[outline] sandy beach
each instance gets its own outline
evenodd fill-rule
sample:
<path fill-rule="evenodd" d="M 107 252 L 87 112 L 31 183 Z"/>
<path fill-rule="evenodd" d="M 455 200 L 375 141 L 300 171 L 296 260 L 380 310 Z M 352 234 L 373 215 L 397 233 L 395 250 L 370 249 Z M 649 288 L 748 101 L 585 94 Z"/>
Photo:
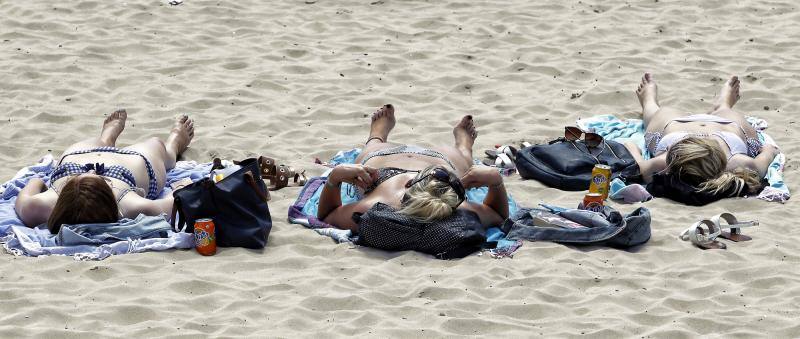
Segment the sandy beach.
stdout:
<path fill-rule="evenodd" d="M 534 1 L 516 0 L 494 1 L 211 1 L 188 0 L 174 7 L 163 1 L 100 2 L 0 1 L 0 131 L 0 181 L 48 153 L 59 155 L 69 144 L 98 133 L 103 116 L 118 108 L 128 109 L 128 127 L 117 144 L 124 146 L 151 135 L 166 137 L 173 117 L 184 112 L 196 120 L 196 137 L 183 159 L 205 162 L 217 156 L 233 160 L 263 154 L 318 176 L 325 170 L 313 158 L 329 159 L 337 151 L 362 145 L 368 134 L 369 114 L 385 102 L 396 105 L 398 123 L 391 140 L 426 145 L 452 143 L 452 126 L 465 114 L 474 114 L 479 133 L 476 155 L 496 144 L 547 141 L 577 119 L 605 113 L 635 119 L 641 112 L 634 91 L 644 70 L 653 72 L 659 85 L 660 103 L 691 112 L 706 113 L 724 80 L 735 73 L 742 79 L 742 97 L 736 109 L 769 121 L 769 131 L 787 156 L 786 180 L 791 190 L 799 184 L 797 116 L 800 108 L 800 9 L 795 1 Z M 688 207 L 662 198 L 642 204 L 652 211 L 652 239 L 632 251 L 528 242 L 509 260 L 474 255 L 458 261 L 441 261 L 413 252 L 392 253 L 342 244 L 286 221 L 287 210 L 300 188 L 287 188 L 273 193 L 270 209 L 275 223 L 264 251 L 227 248 L 208 258 L 191 251 L 121 255 L 97 262 L 81 262 L 69 257 L 26 258 L 0 253 L 0 337 L 350 337 L 436 337 L 469 336 L 520 337 L 800 337 L 800 234 L 793 231 L 800 216 L 795 198 L 784 205 L 752 199 L 729 199 L 701 207 Z M 762 224 L 746 231 L 755 240 L 728 244 L 728 250 L 703 251 L 677 239 L 677 234 L 697 220 L 727 211 Z M 574 207 L 582 197 L 582 192 L 563 192 L 512 175 L 505 183 L 520 205 L 533 206 L 541 202 Z M 624 213 L 640 207 L 611 203 Z"/>

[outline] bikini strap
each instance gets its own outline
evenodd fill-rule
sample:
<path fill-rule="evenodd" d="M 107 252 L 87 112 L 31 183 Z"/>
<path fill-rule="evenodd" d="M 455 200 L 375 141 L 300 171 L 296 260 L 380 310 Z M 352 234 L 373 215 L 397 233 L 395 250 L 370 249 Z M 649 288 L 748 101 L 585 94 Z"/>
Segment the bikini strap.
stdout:
<path fill-rule="evenodd" d="M 117 199 L 117 203 L 118 205 L 121 201 L 128 193 L 136 191 L 136 188 L 131 187 L 125 188 L 127 189 L 122 190 Z"/>

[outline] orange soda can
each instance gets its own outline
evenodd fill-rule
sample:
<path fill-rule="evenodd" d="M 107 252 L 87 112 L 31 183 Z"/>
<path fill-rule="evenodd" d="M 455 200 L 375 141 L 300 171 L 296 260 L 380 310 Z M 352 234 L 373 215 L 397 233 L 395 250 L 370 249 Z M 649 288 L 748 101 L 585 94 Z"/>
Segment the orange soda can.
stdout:
<path fill-rule="evenodd" d="M 603 200 L 607 199 L 609 194 L 610 180 L 611 174 L 612 174 L 610 166 L 601 164 L 598 164 L 593 167 L 589 190 L 590 193 L 597 193 L 601 194 Z"/>
<path fill-rule="evenodd" d="M 589 193 L 585 195 L 582 203 L 580 204 L 579 209 L 592 211 L 597 212 L 603 212 L 604 206 L 603 196 L 599 193 Z"/>
<path fill-rule="evenodd" d="M 203 219 L 197 219 L 194 224 L 195 246 L 196 251 L 200 254 L 206 256 L 214 255 L 217 249 L 215 231 L 215 225 L 212 219 L 208 218 Z"/>

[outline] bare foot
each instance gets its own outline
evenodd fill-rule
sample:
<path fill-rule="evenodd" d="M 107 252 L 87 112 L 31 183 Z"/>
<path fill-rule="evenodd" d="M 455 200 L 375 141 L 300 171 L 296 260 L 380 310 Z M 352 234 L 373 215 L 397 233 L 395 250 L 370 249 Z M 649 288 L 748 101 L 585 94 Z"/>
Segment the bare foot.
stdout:
<path fill-rule="evenodd" d="M 391 130 L 395 127 L 396 121 L 394 113 L 394 107 L 390 104 L 386 104 L 376 111 L 373 114 L 371 118 L 370 134 L 367 143 L 368 144 L 374 141 L 388 142 L 388 136 Z"/>
<path fill-rule="evenodd" d="M 472 159 L 472 149 L 478 134 L 474 124 L 473 117 L 470 115 L 466 115 L 461 120 L 454 128 L 453 132 L 455 140 L 455 147 L 461 151 L 467 158 Z"/>
<path fill-rule="evenodd" d="M 655 113 L 660 107 L 657 101 L 657 85 L 652 75 L 647 71 L 643 76 L 640 84 L 636 91 L 639 100 L 642 107 L 643 113 L 644 115 Z"/>
<path fill-rule="evenodd" d="M 185 115 L 182 115 L 177 119 L 165 144 L 166 149 L 170 156 L 176 158 L 186 150 L 194 136 L 194 122 Z"/>
<path fill-rule="evenodd" d="M 713 110 L 717 110 L 723 108 L 731 109 L 738 101 L 740 97 L 740 82 L 737 76 L 732 76 L 722 87 L 720 91 L 719 96 L 716 101 Z"/>
<path fill-rule="evenodd" d="M 102 142 L 110 146 L 114 146 L 117 139 L 124 129 L 126 123 L 127 117 L 127 113 L 125 109 L 120 109 L 108 115 L 105 119 L 103 125 L 100 138 Z"/>

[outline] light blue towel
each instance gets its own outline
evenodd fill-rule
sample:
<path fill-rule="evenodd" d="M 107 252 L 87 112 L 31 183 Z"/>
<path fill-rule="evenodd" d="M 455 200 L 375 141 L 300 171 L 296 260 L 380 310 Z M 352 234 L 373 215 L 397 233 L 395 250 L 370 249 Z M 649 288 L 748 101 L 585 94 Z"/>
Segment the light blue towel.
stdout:
<path fill-rule="evenodd" d="M 650 155 L 644 146 L 644 125 L 641 119 L 632 119 L 622 120 L 612 115 L 599 115 L 585 119 L 581 119 L 577 121 L 578 126 L 585 130 L 592 130 L 607 139 L 622 143 L 629 141 L 636 143 L 642 151 L 644 159 L 649 159 Z M 769 201 L 786 202 L 790 197 L 790 192 L 784 181 L 783 171 L 786 160 L 784 153 L 780 153 L 773 160 L 765 177 L 770 184 L 759 194 L 758 199 Z M 765 120 L 753 117 L 747 117 L 747 121 L 755 128 L 762 143 L 777 146 L 774 140 L 764 130 L 769 126 Z M 624 187 L 621 181 L 614 183 L 613 187 Z M 611 194 L 616 193 L 612 190 Z"/>
<path fill-rule="evenodd" d="M 168 223 L 165 215 L 157 216 L 148 216 L 140 214 L 134 219 L 124 218 L 114 223 L 101 223 L 79 224 L 72 225 L 66 224 L 62 225 L 59 232 L 56 237 L 56 244 L 60 246 L 98 245 L 107 244 L 133 239 L 165 238 L 172 229 L 171 225 Z"/>
<path fill-rule="evenodd" d="M 97 246 L 93 245 L 61 246 L 56 243 L 56 235 L 50 234 L 49 230 L 38 228 L 33 229 L 25 226 L 18 217 L 14 209 L 14 204 L 20 191 L 30 179 L 37 177 L 43 179 L 47 184 L 50 172 L 54 169 L 55 163 L 51 154 L 47 154 L 36 164 L 22 169 L 10 180 L 0 186 L 1 193 L 0 198 L 0 241 L 8 252 L 15 255 L 37 256 L 44 255 L 71 255 L 77 260 L 100 260 L 112 255 L 150 251 L 159 251 L 180 248 L 193 248 L 193 234 L 168 232 L 168 238 L 159 238 L 121 241 Z M 161 193 L 160 197 L 164 197 L 171 193 L 170 184 L 186 178 L 196 181 L 208 174 L 211 168 L 211 163 L 200 164 L 193 161 L 180 161 L 167 175 L 167 182 L 166 187 Z"/>

